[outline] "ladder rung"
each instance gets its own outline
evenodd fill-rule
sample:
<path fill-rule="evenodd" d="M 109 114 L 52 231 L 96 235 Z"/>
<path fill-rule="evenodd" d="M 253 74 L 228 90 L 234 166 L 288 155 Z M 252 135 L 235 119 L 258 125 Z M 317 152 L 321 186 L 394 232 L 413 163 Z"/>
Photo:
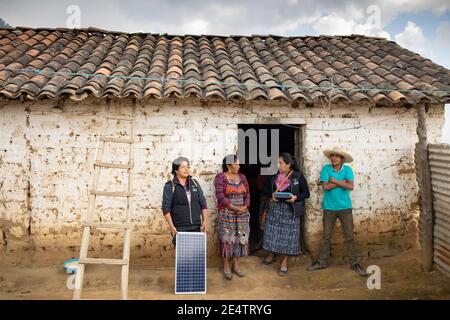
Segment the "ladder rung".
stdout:
<path fill-rule="evenodd" d="M 109 168 L 127 169 L 131 169 L 134 167 L 134 163 L 128 164 L 108 163 L 97 160 L 95 163 L 96 166 L 104 167 Z"/>
<path fill-rule="evenodd" d="M 106 142 L 112 142 L 117 143 L 130 144 L 134 143 L 134 140 L 132 139 L 117 138 L 111 137 L 100 137 L 100 140 Z"/>
<path fill-rule="evenodd" d="M 94 258 L 80 258 L 78 261 L 79 264 L 98 264 L 117 265 L 126 265 L 128 264 L 128 260 L 122 259 L 112 259 Z"/>
<path fill-rule="evenodd" d="M 110 114 L 109 114 L 105 117 L 108 119 L 116 120 L 133 121 L 134 119 L 134 117 L 126 115 L 122 115 L 116 114 L 118 115 Z"/>
<path fill-rule="evenodd" d="M 112 223 L 94 222 L 85 222 L 84 225 L 86 227 L 104 228 L 107 229 L 128 229 L 132 226 L 130 224 L 126 223 Z"/>
<path fill-rule="evenodd" d="M 104 196 L 119 197 L 131 197 L 134 195 L 130 192 L 114 192 L 104 191 L 94 190 L 90 190 L 90 193 L 93 194 L 100 196 Z"/>

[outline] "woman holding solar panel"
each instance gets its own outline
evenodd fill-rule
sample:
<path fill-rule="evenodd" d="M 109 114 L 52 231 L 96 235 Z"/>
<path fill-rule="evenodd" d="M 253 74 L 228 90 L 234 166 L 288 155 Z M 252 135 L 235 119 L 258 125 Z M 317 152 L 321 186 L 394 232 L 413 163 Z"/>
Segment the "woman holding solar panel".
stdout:
<path fill-rule="evenodd" d="M 162 210 L 167 221 L 173 238 L 172 242 L 175 246 L 176 234 L 178 231 L 189 232 L 205 232 L 205 226 L 207 205 L 202 188 L 198 182 L 190 176 L 189 172 L 190 168 L 189 161 L 186 157 L 179 157 L 172 162 L 172 169 L 173 179 L 167 182 L 164 187 L 163 193 Z"/>
<path fill-rule="evenodd" d="M 263 263 L 267 265 L 275 261 L 275 254 L 281 256 L 281 265 L 278 273 L 281 277 L 287 275 L 288 269 L 288 256 L 295 256 L 299 254 L 300 238 L 300 216 L 304 214 L 304 200 L 310 196 L 309 189 L 305 178 L 299 169 L 295 159 L 288 153 L 282 153 L 279 158 L 278 167 L 278 173 L 270 177 L 261 195 L 269 198 L 267 213 L 261 222 L 264 230 L 263 243 L 263 248 L 270 253 L 263 259 Z"/>
<path fill-rule="evenodd" d="M 233 273 L 240 277 L 246 276 L 240 269 L 239 264 L 239 257 L 247 256 L 249 251 L 249 240 L 250 228 L 249 224 L 250 216 L 249 210 L 250 202 L 249 186 L 245 175 L 239 173 L 240 167 L 239 161 L 237 155 L 228 155 L 223 160 L 222 166 L 223 172 L 216 175 L 214 182 L 216 193 L 218 215 L 216 220 L 219 239 L 219 246 L 220 254 L 223 259 L 223 269 L 224 275 L 227 280 L 232 280 Z M 232 259 L 232 266 L 229 264 Z"/>

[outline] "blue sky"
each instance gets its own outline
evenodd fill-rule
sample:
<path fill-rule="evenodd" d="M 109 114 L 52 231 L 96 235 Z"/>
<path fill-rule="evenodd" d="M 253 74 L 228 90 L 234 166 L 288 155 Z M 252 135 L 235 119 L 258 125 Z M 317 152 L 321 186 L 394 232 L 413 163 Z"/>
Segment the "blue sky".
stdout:
<path fill-rule="evenodd" d="M 48 27 L 87 27 L 92 26 L 110 30 L 133 32 L 148 32 L 178 34 L 247 35 L 256 34 L 299 35 L 313 35 L 326 34 L 330 35 L 361 34 L 382 36 L 395 41 L 402 46 L 419 53 L 450 70 L 450 0 L 348 0 L 344 1 L 328 0 L 229 0 L 225 1 L 175 0 L 126 0 L 70 0 L 50 1 L 0 0 L 0 17 L 13 26 Z M 443 141 L 450 142 L 450 107 L 447 107 L 447 118 Z"/>

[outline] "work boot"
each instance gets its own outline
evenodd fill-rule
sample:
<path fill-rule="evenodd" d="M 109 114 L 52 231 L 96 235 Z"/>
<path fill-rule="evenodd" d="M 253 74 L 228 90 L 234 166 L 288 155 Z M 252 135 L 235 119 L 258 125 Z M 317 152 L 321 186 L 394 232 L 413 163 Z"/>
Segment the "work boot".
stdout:
<path fill-rule="evenodd" d="M 368 276 L 367 272 L 363 269 L 359 263 L 357 263 L 351 266 L 352 271 L 353 269 L 358 275 L 363 276 Z"/>
<path fill-rule="evenodd" d="M 314 271 L 327 268 L 327 265 L 322 264 L 318 261 L 314 261 L 307 269 L 307 271 Z"/>

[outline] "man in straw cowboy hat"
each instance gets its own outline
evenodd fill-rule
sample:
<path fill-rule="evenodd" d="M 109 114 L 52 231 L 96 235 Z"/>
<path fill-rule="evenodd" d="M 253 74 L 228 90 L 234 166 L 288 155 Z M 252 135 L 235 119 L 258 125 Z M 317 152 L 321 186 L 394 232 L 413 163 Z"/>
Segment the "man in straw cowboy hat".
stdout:
<path fill-rule="evenodd" d="M 320 181 L 323 187 L 324 192 L 323 197 L 323 242 L 319 258 L 306 270 L 311 271 L 327 268 L 327 259 L 330 253 L 332 233 L 337 219 L 340 220 L 344 233 L 350 258 L 351 269 L 355 271 L 362 276 L 366 276 L 367 274 L 359 263 L 357 256 L 355 243 L 353 236 L 353 225 L 352 204 L 350 196 L 350 191 L 354 189 L 354 174 L 352 168 L 343 164 L 353 162 L 352 156 L 339 147 L 332 148 L 323 152 L 326 157 L 330 159 L 331 163 L 325 165 L 322 169 L 320 176 Z"/>

